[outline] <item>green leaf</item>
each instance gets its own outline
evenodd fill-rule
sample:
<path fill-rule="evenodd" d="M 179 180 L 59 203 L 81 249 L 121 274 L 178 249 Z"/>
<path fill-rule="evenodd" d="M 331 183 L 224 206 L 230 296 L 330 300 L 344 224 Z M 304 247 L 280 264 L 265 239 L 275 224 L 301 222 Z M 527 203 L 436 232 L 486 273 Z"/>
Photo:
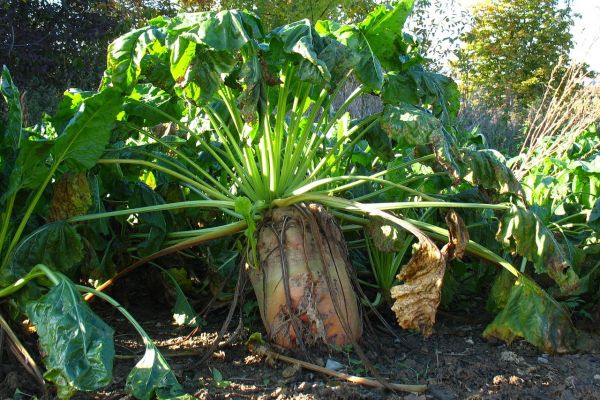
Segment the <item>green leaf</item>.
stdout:
<path fill-rule="evenodd" d="M 406 232 L 400 229 L 395 225 L 387 221 L 380 217 L 371 217 L 366 227 L 366 230 L 373 243 L 378 250 L 382 252 L 399 252 L 404 246 L 404 242 L 406 238 Z"/>
<path fill-rule="evenodd" d="M 96 92 L 86 91 L 81 91 L 77 89 L 69 89 L 63 93 L 63 97 L 59 103 L 57 110 L 50 120 L 53 127 L 57 132 L 62 132 L 69 122 L 79 109 L 84 100 L 94 95 Z"/>
<path fill-rule="evenodd" d="M 372 50 L 386 70 L 399 70 L 401 67 L 400 56 L 402 53 L 402 46 L 401 42 L 403 41 L 402 29 L 407 18 L 410 14 L 413 6 L 414 0 L 398 0 L 392 8 L 384 5 L 379 6 L 372 11 L 359 26 L 369 43 Z"/>
<path fill-rule="evenodd" d="M 316 84 L 322 84 L 331 80 L 331 74 L 325 62 L 319 58 L 318 53 L 325 48 L 325 44 L 324 39 L 319 36 L 308 20 L 302 20 L 287 25 L 276 28 L 269 34 L 271 57 L 275 54 L 278 54 L 280 49 L 284 54 L 295 56 L 293 58 L 298 64 L 298 69 L 297 76 L 300 80 L 310 82 Z M 275 60 L 270 63 L 282 63 L 284 60 Z"/>
<path fill-rule="evenodd" d="M 49 166 L 48 164 L 50 152 L 53 142 L 49 141 L 36 141 L 24 140 L 21 144 L 16 160 L 10 171 L 8 186 L 0 198 L 0 203 L 2 203 L 22 189 L 35 189 L 44 182 L 49 172 Z"/>
<path fill-rule="evenodd" d="M 109 88 L 83 101 L 78 111 L 71 119 L 57 139 L 51 151 L 57 163 L 64 161 L 71 168 L 77 170 L 83 170 L 92 168 L 103 153 L 110 138 L 111 131 L 115 122 L 115 118 L 121 107 L 122 99 L 118 91 Z"/>
<path fill-rule="evenodd" d="M 166 236 L 167 228 L 167 224 L 163 212 L 149 212 L 147 213 L 141 213 L 136 217 L 143 223 L 142 227 L 147 231 L 148 237 L 143 241 L 137 245 L 138 250 L 144 257 L 158 251 Z M 135 182 L 133 189 L 133 193 L 129 201 L 129 207 L 134 208 L 165 204 L 163 198 L 148 186 L 142 182 Z"/>
<path fill-rule="evenodd" d="M 579 279 L 563 250 L 551 231 L 541 222 L 536 214 L 525 208 L 511 203 L 510 209 L 505 212 L 500 222 L 499 229 L 495 238 L 505 247 L 532 261 L 537 274 L 547 273 L 559 286 L 563 294 L 568 294 L 577 290 L 579 286 Z"/>
<path fill-rule="evenodd" d="M 129 93 L 134 87 L 140 75 L 142 61 L 152 43 L 163 38 L 164 34 L 164 29 L 150 26 L 134 30 L 121 36 L 111 43 L 108 48 L 107 65 L 107 70 L 102 85 L 103 89 L 111 86 L 124 93 Z"/>
<path fill-rule="evenodd" d="M 502 269 L 498 274 L 494 280 L 486 306 L 487 310 L 493 313 L 498 313 L 507 306 L 508 298 L 514 285 L 515 276 L 505 269 Z"/>
<path fill-rule="evenodd" d="M 13 252 L 12 257 L 7 267 L 0 272 L 0 285 L 5 286 L 24 276 L 37 264 L 43 264 L 56 271 L 71 274 L 84 255 L 84 250 L 81 238 L 72 225 L 62 221 L 57 221 L 43 226 L 22 240 Z"/>
<path fill-rule="evenodd" d="M 353 25 L 344 25 L 329 21 L 318 21 L 315 26 L 315 29 L 320 35 L 334 38 L 352 51 L 353 57 L 346 56 L 345 62 L 349 64 L 349 67 L 354 68 L 355 73 L 358 78 L 364 85 L 373 90 L 381 90 L 383 83 L 383 73 L 381 65 L 379 61 L 373 52 L 368 41 L 365 36 L 363 31 Z M 331 71 L 332 65 L 328 65 Z"/>
<path fill-rule="evenodd" d="M 174 373 L 153 342 L 146 341 L 144 355 L 128 375 L 125 388 L 126 392 L 138 399 L 145 400 L 149 400 L 154 398 L 167 400 L 168 399 L 193 399 L 190 397 L 186 396 Z"/>
<path fill-rule="evenodd" d="M 104 323 L 89 307 L 69 280 L 61 274 L 56 274 L 60 282 L 41 298 L 26 305 L 26 312 L 30 320 L 36 327 L 40 345 L 45 355 L 43 360 L 47 370 L 43 377 L 57 385 L 59 398 L 66 399 L 72 396 L 75 391 L 91 391 L 96 390 L 110 383 L 112 379 L 112 367 L 114 355 L 113 329 Z"/>
<path fill-rule="evenodd" d="M 176 300 L 172 310 L 173 314 L 174 322 L 178 325 L 182 326 L 195 327 L 199 326 L 199 317 L 190 304 L 173 273 L 179 271 L 175 269 L 166 270 L 161 268 L 162 274 L 168 281 L 176 293 Z M 184 274 L 186 272 L 182 269 Z"/>
<path fill-rule="evenodd" d="M 518 336 L 523 338 L 543 351 L 550 353 L 563 353 L 573 351 L 577 348 L 578 333 L 574 327 L 566 310 L 533 282 L 521 275 L 511 290 L 505 307 L 496 317 L 492 323 L 488 325 L 483 333 L 484 337 L 496 337 L 510 343 Z"/>
<path fill-rule="evenodd" d="M 205 12 L 180 14 L 170 20 L 167 29 L 171 37 L 179 36 L 184 39 L 207 46 L 213 50 L 231 52 L 237 51 L 249 43 L 253 42 L 262 38 L 262 27 L 259 20 L 253 15 L 245 11 L 233 10 L 228 10 L 219 12 Z"/>
<path fill-rule="evenodd" d="M 222 51 L 217 51 L 204 48 L 199 48 L 196 43 L 179 37 L 171 46 L 172 50 L 171 57 L 171 72 L 176 82 L 175 89 L 178 94 L 183 96 L 197 105 L 210 101 L 215 93 L 223 82 L 221 77 L 232 72 L 236 64 L 236 60 L 233 53 Z"/>
<path fill-rule="evenodd" d="M 522 199 L 526 198 L 521 185 L 512 172 L 507 166 L 504 156 L 496 150 L 490 149 L 477 150 L 461 149 L 460 164 L 462 178 L 473 185 L 479 185 L 487 189 L 493 189 L 502 194 L 513 194 L 517 195 Z"/>
<path fill-rule="evenodd" d="M 170 122 L 167 118 L 153 110 L 138 103 L 138 101 L 150 105 L 154 108 L 162 111 L 177 119 L 181 119 L 181 110 L 177 103 L 171 95 L 163 90 L 150 84 L 138 84 L 133 91 L 124 105 L 123 108 L 127 115 L 127 122 L 135 124 L 139 126 L 153 127 L 161 123 Z M 128 100 L 132 99 L 136 101 Z"/>
<path fill-rule="evenodd" d="M 395 71 L 386 75 L 382 96 L 384 103 L 392 104 L 407 103 L 415 105 L 431 106 L 433 115 L 440 119 L 445 124 L 452 124 L 457 116 L 460 106 L 460 93 L 457 85 L 452 79 L 441 74 L 434 73 L 424 70 L 420 64 L 412 67 L 406 71 Z"/>
<path fill-rule="evenodd" d="M 412 76 L 405 72 L 400 72 L 394 71 L 385 75 L 385 78 L 382 90 L 382 99 L 385 104 L 395 104 L 406 103 L 414 105 L 419 105 L 421 100 L 419 89 L 420 89 L 419 85 Z"/>
<path fill-rule="evenodd" d="M 5 127 L 4 132 L 0 132 L 1 136 L 0 145 L 0 150 L 6 147 L 14 149 L 19 148 L 22 140 L 22 115 L 19 91 L 13 82 L 9 71 L 7 67 L 3 66 L 2 74 L 0 78 L 0 90 L 8 106 L 8 119 Z"/>
<path fill-rule="evenodd" d="M 426 111 L 417 107 L 407 104 L 401 104 L 397 106 L 386 105 L 380 121 L 381 127 L 391 139 L 396 140 L 400 146 L 415 146 L 424 145 L 430 147 L 435 154 L 438 162 L 449 173 L 451 177 L 457 180 L 459 176 L 458 167 L 455 162 L 452 150 L 456 147 L 453 138 L 445 132 L 440 121 L 432 115 Z"/>

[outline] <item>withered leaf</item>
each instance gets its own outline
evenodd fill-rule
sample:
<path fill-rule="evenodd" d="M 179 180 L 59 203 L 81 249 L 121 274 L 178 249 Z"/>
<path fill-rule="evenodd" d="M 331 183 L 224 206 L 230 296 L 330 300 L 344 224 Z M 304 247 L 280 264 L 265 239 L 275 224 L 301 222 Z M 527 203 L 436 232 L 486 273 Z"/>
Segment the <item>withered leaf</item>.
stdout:
<path fill-rule="evenodd" d="M 418 248 L 408 263 L 397 276 L 404 284 L 391 287 L 391 296 L 395 301 L 392 308 L 396 315 L 399 325 L 405 329 L 416 329 L 426 336 L 431 335 L 437 309 L 441 299 L 441 291 L 446 265 L 446 257 L 430 239 L 420 241 Z"/>
<path fill-rule="evenodd" d="M 57 181 L 55 185 L 49 212 L 49 220 L 54 221 L 65 220 L 74 216 L 86 214 L 92 204 L 92 199 L 90 187 L 85 171 L 78 173 L 67 173 L 61 176 Z"/>
<path fill-rule="evenodd" d="M 469 236 L 467 228 L 463 220 L 455 210 L 449 209 L 445 216 L 445 220 L 448 226 L 449 236 L 449 242 L 442 251 L 446 251 L 448 260 L 456 258 L 461 259 L 464 254 L 467 245 L 469 241 Z"/>

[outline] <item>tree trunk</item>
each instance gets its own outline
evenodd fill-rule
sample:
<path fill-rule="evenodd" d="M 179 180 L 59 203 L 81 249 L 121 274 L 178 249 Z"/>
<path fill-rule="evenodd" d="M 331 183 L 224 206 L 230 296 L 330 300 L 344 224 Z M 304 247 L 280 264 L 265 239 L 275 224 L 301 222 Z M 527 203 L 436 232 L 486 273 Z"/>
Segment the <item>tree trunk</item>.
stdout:
<path fill-rule="evenodd" d="M 345 242 L 341 231 L 334 219 L 322 206 L 315 204 L 299 204 L 289 207 L 274 209 L 266 214 L 258 232 L 258 246 L 259 268 L 248 267 L 249 276 L 258 300 L 261 317 L 270 339 L 280 346 L 290 348 L 305 344 L 310 345 L 319 342 L 341 346 L 350 343 L 359 338 L 362 332 L 362 321 L 356 296 L 350 276 L 353 272 L 348 257 Z"/>

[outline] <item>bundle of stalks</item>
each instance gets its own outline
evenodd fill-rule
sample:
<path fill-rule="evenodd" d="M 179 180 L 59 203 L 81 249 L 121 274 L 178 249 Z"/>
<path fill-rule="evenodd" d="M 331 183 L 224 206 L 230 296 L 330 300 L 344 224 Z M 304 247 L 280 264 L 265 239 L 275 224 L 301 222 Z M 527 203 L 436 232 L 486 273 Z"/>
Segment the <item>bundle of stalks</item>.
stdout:
<path fill-rule="evenodd" d="M 564 62 L 560 62 L 554 69 L 540 104 L 530 112 L 526 124 L 526 130 L 525 139 L 520 150 L 521 157 L 512 167 L 515 176 L 519 179 L 523 178 L 529 170 L 540 164 L 548 157 L 562 157 L 569 151 L 579 134 L 591 125 L 600 120 L 600 94 L 596 88 L 585 83 L 590 77 L 583 64 L 574 64 L 565 68 Z M 565 71 L 561 76 L 560 71 Z"/>

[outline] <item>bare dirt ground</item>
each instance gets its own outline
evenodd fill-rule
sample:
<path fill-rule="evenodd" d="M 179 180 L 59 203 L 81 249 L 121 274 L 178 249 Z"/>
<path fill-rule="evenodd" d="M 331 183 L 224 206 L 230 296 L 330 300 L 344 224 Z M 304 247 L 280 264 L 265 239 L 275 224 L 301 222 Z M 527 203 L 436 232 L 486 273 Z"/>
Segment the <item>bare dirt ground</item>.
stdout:
<path fill-rule="evenodd" d="M 394 392 L 363 387 L 252 354 L 245 345 L 248 334 L 263 330 L 257 320 L 247 321 L 240 334 L 214 352 L 204 363 L 198 363 L 216 337 L 226 311 L 216 312 L 198 334 L 189 337 L 191 329 L 171 325 L 168 307 L 147 296 L 130 303 L 128 308 L 138 319 L 163 351 L 185 390 L 199 399 L 404 399 L 408 400 L 449 399 L 600 399 L 600 357 L 598 353 L 559 355 L 543 354 L 522 340 L 509 344 L 482 339 L 481 334 L 490 316 L 460 316 L 440 313 L 433 335 L 426 339 L 417 334 L 396 329 L 397 338 L 381 329 L 364 333 L 362 345 L 369 359 L 383 376 L 396 383 L 428 385 L 427 391 L 421 394 Z M 115 328 L 116 350 L 119 356 L 115 364 L 115 382 L 103 391 L 77 394 L 76 399 L 130 399 L 123 390 L 126 376 L 141 354 L 143 348 L 139 337 L 120 315 L 110 310 L 95 306 L 100 315 Z M 11 354 L 5 351 L 0 364 L 0 399 L 30 399 L 32 394 L 42 398 L 53 398 L 52 393 L 44 395 Z M 351 349 L 334 350 L 323 348 L 311 350 L 310 354 L 284 353 L 322 366 L 329 360 L 338 362 L 345 373 L 369 376 L 364 364 Z M 224 341 L 230 338 L 237 323 L 235 319 Z M 215 381 L 215 369 L 223 376 Z M 29 347 L 35 350 L 35 343 L 29 342 Z M 15 396 L 16 389 L 25 394 Z"/>

